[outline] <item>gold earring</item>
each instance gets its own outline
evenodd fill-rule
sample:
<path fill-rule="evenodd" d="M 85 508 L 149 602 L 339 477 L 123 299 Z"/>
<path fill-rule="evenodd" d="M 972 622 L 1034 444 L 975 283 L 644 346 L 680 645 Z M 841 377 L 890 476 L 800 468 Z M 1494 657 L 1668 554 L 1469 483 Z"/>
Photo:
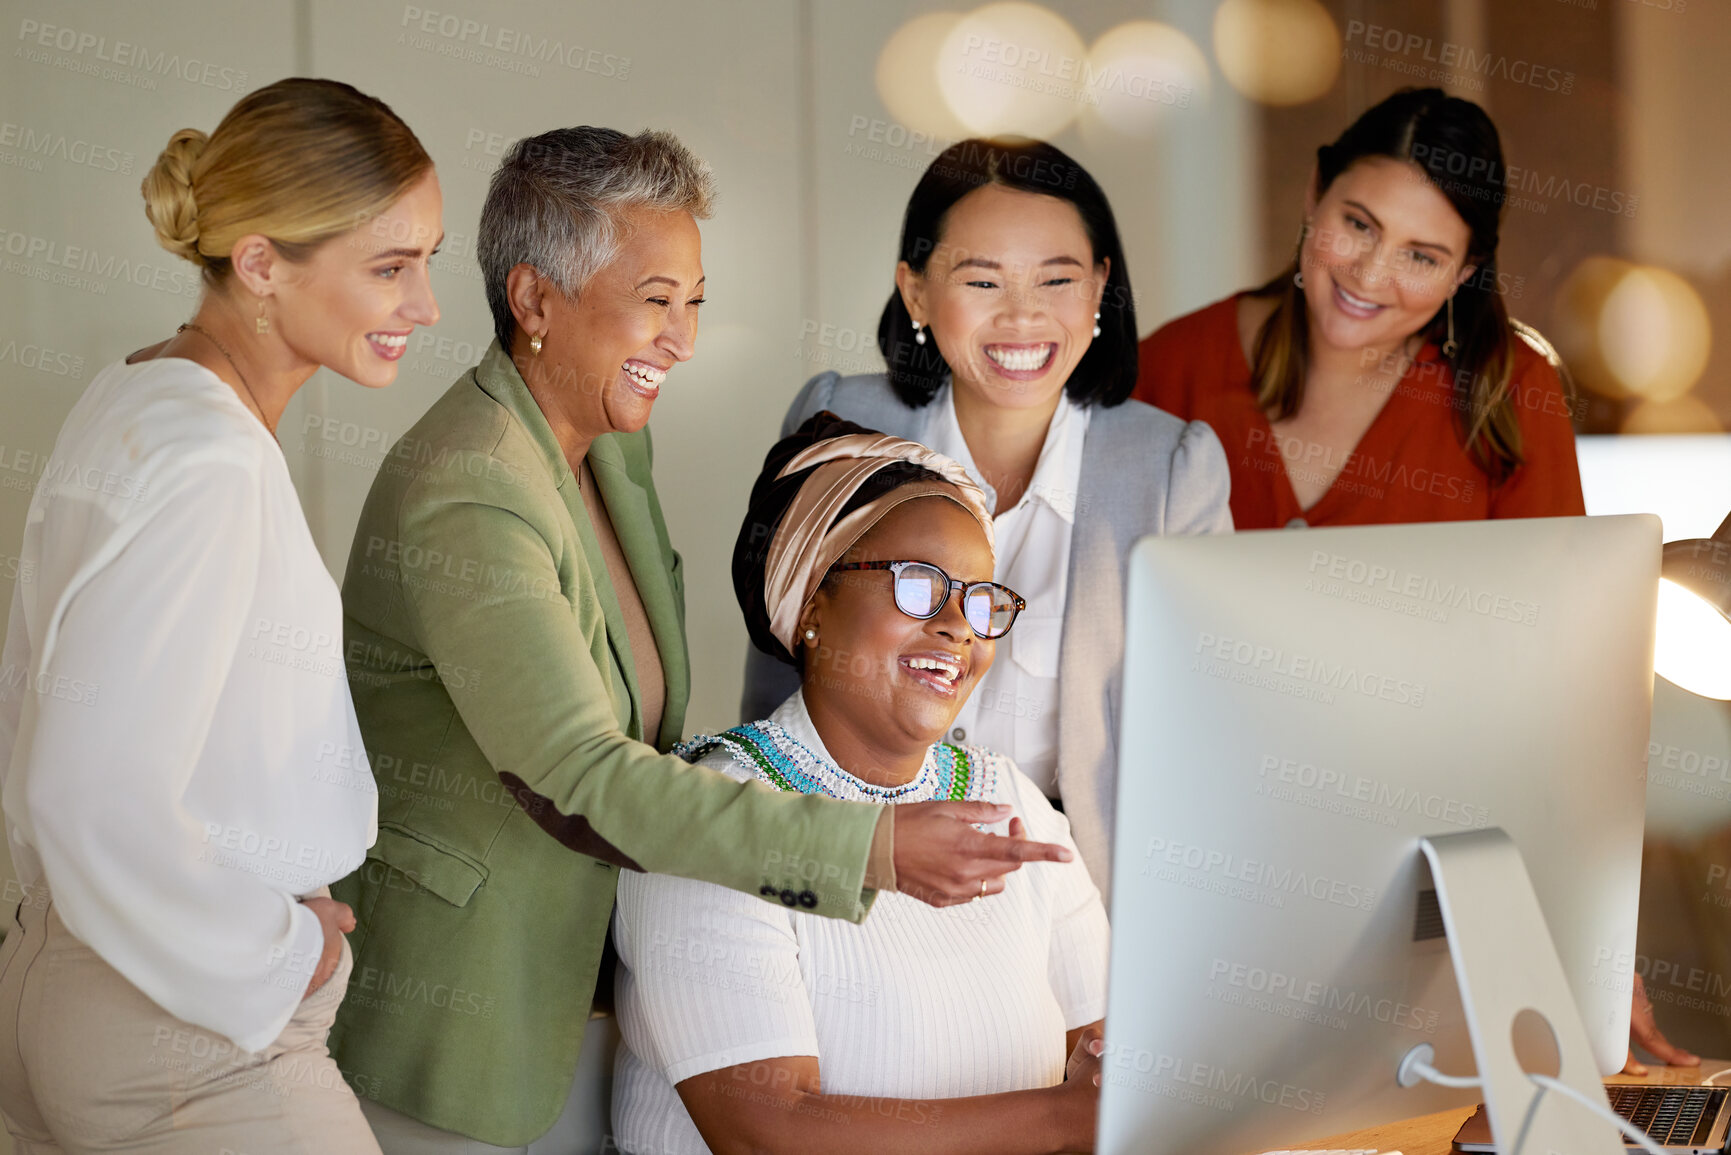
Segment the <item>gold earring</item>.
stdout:
<path fill-rule="evenodd" d="M 1446 313 L 1447 317 L 1447 335 L 1441 351 L 1445 357 L 1451 360 L 1455 357 L 1459 350 L 1459 345 L 1455 338 L 1453 304 L 1453 293 L 1447 299 Z"/>
<path fill-rule="evenodd" d="M 537 334 L 531 336 L 529 343 L 531 350 L 534 355 L 538 356 L 542 349 L 543 339 L 541 335 Z"/>
<path fill-rule="evenodd" d="M 261 296 L 259 303 L 259 314 L 255 321 L 256 332 L 261 335 L 269 332 L 270 325 L 265 313 L 266 306 L 265 301 Z"/>

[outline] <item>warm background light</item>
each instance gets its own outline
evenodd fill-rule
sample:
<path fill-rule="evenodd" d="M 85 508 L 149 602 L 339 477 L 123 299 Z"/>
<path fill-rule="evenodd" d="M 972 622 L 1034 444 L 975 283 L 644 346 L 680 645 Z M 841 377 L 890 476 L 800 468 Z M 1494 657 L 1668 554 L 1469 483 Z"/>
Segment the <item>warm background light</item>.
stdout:
<path fill-rule="evenodd" d="M 1623 420 L 1619 428 L 1619 433 L 1638 435 L 1661 435 L 1723 433 L 1723 427 L 1713 409 L 1697 396 L 1692 394 L 1666 401 L 1645 401 L 1638 404 Z"/>
<path fill-rule="evenodd" d="M 879 97 L 892 118 L 908 129 L 923 132 L 945 143 L 968 136 L 968 129 L 951 112 L 938 82 L 938 57 L 949 34 L 962 19 L 961 12 L 933 12 L 908 20 L 887 40 L 878 57 L 874 80 Z"/>
<path fill-rule="evenodd" d="M 1340 70 L 1342 47 L 1339 31 L 1328 11 L 1316 0 L 1224 0 L 1214 14 L 1213 33 L 1215 56 L 1229 84 L 1246 96 L 1263 104 L 1279 106 L 1300 104 L 1317 99 L 1332 87 Z"/>
<path fill-rule="evenodd" d="M 1705 367 L 1710 347 L 1710 326 L 1706 309 L 1693 288 L 1678 275 L 1660 268 L 1641 266 L 1627 271 L 1607 296 L 1599 320 L 1599 338 L 1608 371 L 1631 393 L 1652 401 L 1665 402 L 1681 397 L 1696 383 Z"/>
<path fill-rule="evenodd" d="M 1047 8 L 1017 1 L 984 5 L 963 16 L 947 34 L 937 57 L 938 84 L 951 112 L 970 133 L 981 135 L 1018 134 L 1040 138 L 1054 137 L 1073 121 L 1083 105 L 1085 45 L 1070 23 Z"/>
<path fill-rule="evenodd" d="M 1090 74 L 1096 79 L 1082 114 L 1090 125 L 1097 123 L 1125 136 L 1151 137 L 1168 119 L 1197 109 L 1206 100 L 1209 82 L 1209 66 L 1205 55 L 1187 35 L 1172 26 L 1152 21 L 1132 21 L 1117 26 L 1100 37 L 1089 51 Z"/>
<path fill-rule="evenodd" d="M 1557 291 L 1552 336 L 1566 363 L 1583 386 L 1603 396 L 1638 402 L 1622 419 L 1620 432 L 1646 434 L 1721 432 L 1722 426 L 1712 408 L 1691 393 L 1707 366 L 1712 343 L 1709 315 L 1698 293 L 1685 279 L 1666 269 L 1603 256 L 1583 259 Z"/>
<path fill-rule="evenodd" d="M 1600 341 L 1600 320 L 1607 300 L 1620 281 L 1635 267 L 1631 262 L 1606 256 L 1591 256 L 1581 261 L 1559 287 L 1554 305 L 1554 321 L 1547 333 L 1577 380 L 1595 393 L 1614 398 L 1629 397 L 1628 390 L 1606 365 Z"/>
<path fill-rule="evenodd" d="M 1655 648 L 1655 670 L 1672 683 L 1695 694 L 1716 699 L 1731 699 L 1731 621 L 1698 596 L 1667 580 L 1660 581 Z"/>

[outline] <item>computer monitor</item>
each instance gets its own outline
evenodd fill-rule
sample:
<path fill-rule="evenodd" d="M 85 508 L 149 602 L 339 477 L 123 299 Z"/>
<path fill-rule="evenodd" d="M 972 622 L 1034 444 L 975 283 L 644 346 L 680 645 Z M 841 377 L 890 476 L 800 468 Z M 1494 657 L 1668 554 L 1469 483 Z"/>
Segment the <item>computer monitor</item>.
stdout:
<path fill-rule="evenodd" d="M 1470 1075 L 1475 1062 L 1420 837 L 1500 826 L 1520 849 L 1602 1073 L 1616 1072 L 1625 1057 L 1635 946 L 1660 531 L 1652 515 L 1268 531 L 1142 541 L 1131 554 L 1111 913 L 1113 934 L 1098 1152 L 1149 1155 L 1244 1155 L 1476 1101 L 1477 1091 L 1397 1085 L 1396 1065 L 1418 1043 L 1432 1044 L 1440 1071 Z"/>

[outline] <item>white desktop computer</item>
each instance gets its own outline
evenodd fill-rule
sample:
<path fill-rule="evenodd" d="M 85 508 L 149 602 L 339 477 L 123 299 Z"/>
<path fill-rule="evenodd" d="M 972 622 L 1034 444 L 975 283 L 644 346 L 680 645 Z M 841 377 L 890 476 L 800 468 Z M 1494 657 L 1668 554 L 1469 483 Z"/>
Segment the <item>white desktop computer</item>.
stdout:
<path fill-rule="evenodd" d="M 1112 903 L 1111 979 L 1098 1151 L 1155 1155 L 1242 1155 L 1478 1101 L 1480 1090 L 1400 1085 L 1396 1068 L 1423 1043 L 1438 1071 L 1471 1076 L 1480 1057 L 1510 1049 L 1511 1013 L 1553 976 L 1548 1022 L 1568 1080 L 1592 1090 L 1624 1061 L 1634 960 L 1660 536 L 1657 518 L 1636 515 L 1266 532 L 1142 541 L 1131 555 Z M 1569 1153 L 1622 1149 L 1613 1129 L 1558 1096 L 1528 1104 L 1539 1124 L 1592 1135 Z M 1550 1033 L 1527 1015 L 1517 1050 Z M 1447 881 L 1440 901 L 1426 853 Z M 1445 867 L 1439 846 L 1469 857 Z"/>

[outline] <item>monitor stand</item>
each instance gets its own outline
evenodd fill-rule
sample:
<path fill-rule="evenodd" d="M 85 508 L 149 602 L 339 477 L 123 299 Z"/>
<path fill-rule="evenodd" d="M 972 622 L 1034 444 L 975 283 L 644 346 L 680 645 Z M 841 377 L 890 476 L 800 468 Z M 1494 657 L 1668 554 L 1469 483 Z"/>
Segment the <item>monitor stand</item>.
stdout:
<path fill-rule="evenodd" d="M 1561 1065 L 1556 1078 L 1598 1102 L 1607 1100 L 1583 1024 L 1518 848 L 1503 830 L 1493 827 L 1420 839 L 1432 873 L 1491 1128 L 1500 1150 L 1583 1155 L 1623 1155 L 1626 1149 L 1617 1131 L 1581 1106 L 1538 1086 L 1526 1075 L 1514 1049 L 1514 1021 L 1523 1010 L 1532 1009 L 1549 1022 Z"/>

